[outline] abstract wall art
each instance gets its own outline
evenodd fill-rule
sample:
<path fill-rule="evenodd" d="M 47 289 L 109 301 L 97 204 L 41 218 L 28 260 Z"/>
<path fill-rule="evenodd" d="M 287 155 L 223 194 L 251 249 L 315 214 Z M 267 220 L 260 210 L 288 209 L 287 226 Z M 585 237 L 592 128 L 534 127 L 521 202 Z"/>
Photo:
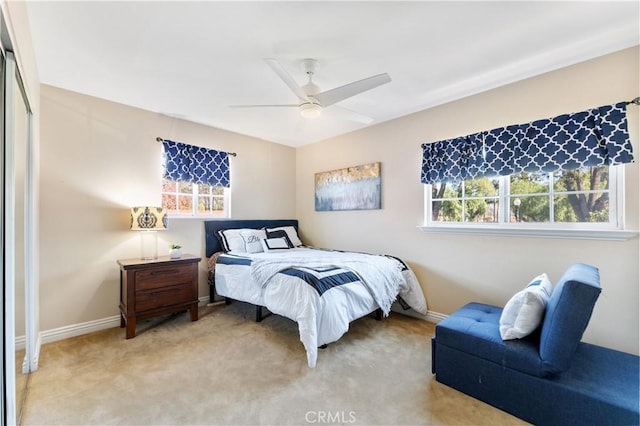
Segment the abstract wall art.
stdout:
<path fill-rule="evenodd" d="M 315 211 L 362 210 L 381 209 L 381 162 L 376 162 L 337 170 L 315 173 Z"/>

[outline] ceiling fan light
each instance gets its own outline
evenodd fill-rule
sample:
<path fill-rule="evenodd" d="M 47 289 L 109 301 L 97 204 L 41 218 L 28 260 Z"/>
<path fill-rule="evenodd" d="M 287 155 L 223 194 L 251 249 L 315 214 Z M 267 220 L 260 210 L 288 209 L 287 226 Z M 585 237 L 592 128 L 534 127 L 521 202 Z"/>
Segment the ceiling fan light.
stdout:
<path fill-rule="evenodd" d="M 320 105 L 312 103 L 307 103 L 300 106 L 300 113 L 302 117 L 307 118 L 314 118 L 320 116 L 321 112 L 322 112 L 322 108 Z"/>

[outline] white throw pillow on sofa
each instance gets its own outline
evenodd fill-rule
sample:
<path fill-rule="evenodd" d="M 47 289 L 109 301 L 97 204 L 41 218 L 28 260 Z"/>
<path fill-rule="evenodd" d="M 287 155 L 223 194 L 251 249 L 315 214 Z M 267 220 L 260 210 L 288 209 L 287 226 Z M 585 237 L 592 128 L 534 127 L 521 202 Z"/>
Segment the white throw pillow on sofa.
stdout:
<path fill-rule="evenodd" d="M 500 334 L 503 340 L 517 339 L 525 337 L 534 331 L 541 323 L 543 318 L 547 303 L 550 297 L 553 287 L 546 273 L 544 273 L 534 278 L 526 288 L 515 294 L 506 304 L 501 315 L 500 322 Z"/>

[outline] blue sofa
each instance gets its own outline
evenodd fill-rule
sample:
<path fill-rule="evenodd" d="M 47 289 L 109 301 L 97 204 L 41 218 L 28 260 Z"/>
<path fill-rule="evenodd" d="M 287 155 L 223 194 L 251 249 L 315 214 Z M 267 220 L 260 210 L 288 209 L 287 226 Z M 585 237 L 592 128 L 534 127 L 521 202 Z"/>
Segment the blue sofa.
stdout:
<path fill-rule="evenodd" d="M 639 357 L 634 355 L 586 343 L 580 341 L 590 318 L 595 303 L 601 291 L 598 268 L 585 264 L 574 264 L 565 273 L 555 287 L 548 302 L 542 324 L 534 333 L 522 339 L 502 341 L 498 325 L 503 308 L 477 303 L 469 303 L 438 324 L 432 342 L 432 371 L 438 381 L 531 423 L 545 425 L 639 425 L 640 421 Z"/>

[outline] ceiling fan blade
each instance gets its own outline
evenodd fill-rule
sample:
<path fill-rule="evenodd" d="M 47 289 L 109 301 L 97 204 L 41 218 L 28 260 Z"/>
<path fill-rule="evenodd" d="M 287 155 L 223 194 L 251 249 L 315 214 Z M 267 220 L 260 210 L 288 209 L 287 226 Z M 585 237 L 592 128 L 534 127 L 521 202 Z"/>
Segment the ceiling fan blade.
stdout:
<path fill-rule="evenodd" d="M 354 82 L 314 95 L 314 98 L 324 107 L 331 105 L 358 94 L 364 92 L 391 81 L 390 76 L 386 73 L 385 73 L 370 77 Z"/>
<path fill-rule="evenodd" d="M 374 119 L 346 108 L 340 106 L 334 105 L 329 108 L 323 109 L 323 114 L 334 117 L 351 121 L 358 122 L 364 124 L 368 124 L 373 123 Z"/>
<path fill-rule="evenodd" d="M 303 101 L 308 102 L 308 96 L 285 69 L 281 65 L 276 59 L 267 58 L 265 60 L 272 69 L 294 93 L 297 97 Z"/>
<path fill-rule="evenodd" d="M 299 107 L 299 105 L 297 104 L 274 104 L 272 105 L 269 104 L 265 105 L 229 105 L 230 108 L 250 108 L 269 107 Z"/>

